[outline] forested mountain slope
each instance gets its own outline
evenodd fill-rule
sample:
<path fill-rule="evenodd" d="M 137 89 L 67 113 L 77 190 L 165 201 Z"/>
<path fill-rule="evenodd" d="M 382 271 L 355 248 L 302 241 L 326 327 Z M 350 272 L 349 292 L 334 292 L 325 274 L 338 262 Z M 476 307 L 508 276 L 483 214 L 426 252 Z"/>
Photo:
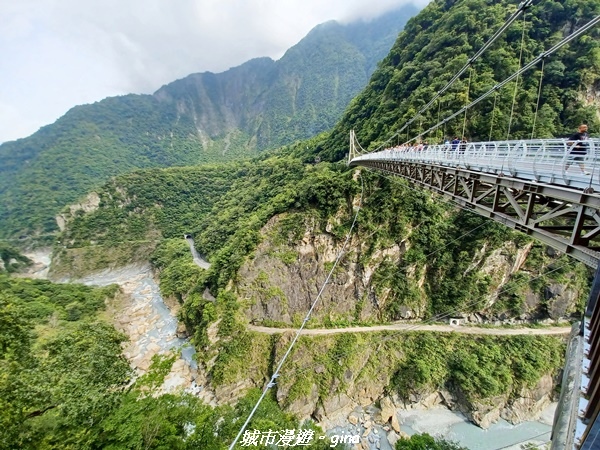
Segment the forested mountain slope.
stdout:
<path fill-rule="evenodd" d="M 360 143 L 371 148 L 403 142 L 423 131 L 466 105 L 467 99 L 474 100 L 519 69 L 519 58 L 522 50 L 521 67 L 600 13 L 600 2 L 593 0 L 580 0 L 561 2 L 541 0 L 526 10 L 523 35 L 523 20 L 516 21 L 451 89 L 398 137 L 395 133 L 424 106 L 483 45 L 517 8 L 517 2 L 498 2 L 482 0 L 450 1 L 433 2 L 408 24 L 389 54 L 382 62 L 365 90 L 355 99 L 334 131 L 320 148 L 324 149 L 323 155 L 336 160 L 342 157 L 347 148 L 341 144 L 346 140 L 350 129 L 355 129 Z M 461 115 L 423 138 L 437 143 L 446 137 L 461 136 L 465 124 L 465 139 L 476 141 L 530 138 L 532 131 L 538 138 L 559 137 L 571 134 L 582 120 L 590 124 L 590 132 L 597 136 L 600 132 L 598 87 L 600 82 L 600 39 L 597 26 L 591 32 L 561 49 L 545 61 L 538 116 L 533 130 L 541 69 L 541 63 L 520 77 L 515 97 L 515 83 L 512 82 L 468 111 L 466 117 Z"/>
<path fill-rule="evenodd" d="M 407 19 L 418 11 L 411 5 L 389 13 L 373 21 L 342 25 L 332 22 L 318 26 L 278 61 L 267 58 L 256 59 L 219 74 L 208 73 L 196 74 L 162 87 L 153 95 L 132 95 L 110 98 L 94 104 L 75 107 L 54 124 L 45 127 L 30 137 L 0 145 L 0 237 L 12 237 L 47 232 L 55 229 L 54 216 L 62 207 L 114 175 L 128 172 L 136 168 L 182 166 L 251 156 L 260 151 L 309 137 L 333 126 L 353 96 L 365 86 L 377 62 L 385 56 Z"/>
<path fill-rule="evenodd" d="M 308 327 L 336 327 L 394 321 L 455 317 L 474 322 L 508 323 L 567 320 L 579 314 L 587 294 L 589 270 L 572 260 L 494 222 L 459 209 L 435 195 L 404 182 L 364 170 L 348 169 L 342 156 L 348 151 L 348 131 L 356 128 L 360 142 L 373 148 L 383 143 L 434 94 L 504 21 L 516 7 L 515 2 L 475 0 L 443 1 L 434 1 L 409 23 L 386 58 L 374 74 L 368 87 L 354 100 L 334 130 L 247 162 L 223 165 L 218 177 L 201 168 L 147 170 L 115 178 L 96 193 L 100 201 L 89 211 L 75 208 L 64 212 L 66 227 L 57 246 L 55 272 L 97 270 L 89 264 L 118 264 L 103 248 L 118 249 L 140 242 L 152 242 L 152 262 L 158 271 L 163 295 L 176 298 L 182 304 L 181 315 L 199 351 L 201 366 L 219 401 L 231 401 L 246 388 L 264 386 L 291 339 L 287 335 L 271 337 L 249 331 L 247 324 L 300 326 L 346 238 L 359 202 L 363 204 L 347 248 L 312 316 Z M 372 404 L 387 396 L 399 404 L 412 404 L 432 394 L 467 413 L 472 420 L 483 425 L 500 416 L 515 421 L 538 414 L 540 405 L 551 399 L 563 351 L 561 340 L 529 336 L 497 339 L 420 334 L 383 333 L 300 338 L 272 393 L 282 407 L 303 417 L 331 418 L 358 405 Z M 594 92 L 600 83 L 599 42 L 597 29 L 546 61 L 538 134 L 544 136 L 567 134 L 579 120 L 587 120 L 593 132 L 598 130 Z M 557 1 L 539 1 L 527 12 L 523 54 L 524 63 L 600 12 L 598 0 Z M 468 97 L 472 98 L 517 70 L 521 43 L 521 23 L 516 23 L 473 69 Z M 510 110 L 515 112 L 511 136 L 522 137 L 530 134 L 540 72 L 533 70 L 519 85 L 513 109 L 511 89 L 498 95 L 491 136 L 506 139 Z M 469 80 L 465 77 L 429 115 L 416 122 L 420 128 L 464 104 Z M 489 136 L 493 103 L 468 113 L 465 133 L 469 140 Z M 198 250 L 209 258 L 212 268 L 204 271 L 193 264 L 181 231 L 193 233 Z M 447 125 L 446 134 L 460 134 L 464 121 Z M 214 187 L 205 198 L 195 182 L 208 189 L 214 176 Z M 202 296 L 207 286 L 217 299 Z M 179 219 L 185 210 L 198 212 Z"/>
<path fill-rule="evenodd" d="M 118 332 L 110 322 L 110 310 L 125 295 L 116 284 L 102 288 L 11 277 L 0 270 L 0 393 L 1 416 L 0 449 L 99 449 L 108 448 L 131 449 L 185 449 L 224 450 L 237 432 L 237 420 L 247 415 L 258 394 L 254 392 L 233 408 L 228 406 L 213 408 L 196 396 L 182 393 L 157 394 L 157 388 L 161 386 L 175 359 L 171 354 L 156 358 L 146 374 L 135 373 L 123 355 L 124 334 Z M 301 425 L 295 418 L 283 413 L 272 399 L 267 399 L 256 415 L 259 427 L 276 424 L 279 429 L 296 429 Z M 320 446 L 309 447 L 321 449 L 330 448 L 324 439 Z M 0 256 L 6 256 L 0 248 Z"/>

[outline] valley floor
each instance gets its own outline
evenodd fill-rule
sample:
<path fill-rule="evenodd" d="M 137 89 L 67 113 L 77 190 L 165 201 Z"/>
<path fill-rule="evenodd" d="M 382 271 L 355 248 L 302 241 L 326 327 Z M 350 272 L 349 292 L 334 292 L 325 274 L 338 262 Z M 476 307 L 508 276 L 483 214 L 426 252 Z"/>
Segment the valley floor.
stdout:
<path fill-rule="evenodd" d="M 184 356 L 178 360 L 163 389 L 167 391 L 183 388 L 201 397 L 208 403 L 215 405 L 215 399 L 194 380 L 197 376 L 195 363 L 183 339 L 179 339 L 176 334 L 177 323 L 173 313 L 163 302 L 150 267 L 145 265 L 106 270 L 77 281 L 89 284 L 102 285 L 118 283 L 126 294 L 123 304 L 117 305 L 114 318 L 119 328 L 129 336 L 130 341 L 123 351 L 137 371 L 145 372 L 153 354 L 167 351 L 173 347 L 184 347 Z M 528 442 L 537 445 L 547 440 L 555 403 L 546 410 L 546 420 L 511 425 L 503 421 L 493 425 L 489 430 L 484 430 L 471 423 L 463 416 L 446 408 L 397 410 L 402 433 L 426 432 L 459 441 L 473 449 L 497 448 L 484 445 L 493 434 L 495 442 L 501 435 L 506 448 L 521 448 L 509 444 Z M 395 324 L 328 329 L 303 329 L 303 335 L 327 335 L 343 333 L 390 331 L 428 331 L 485 335 L 568 335 L 571 327 L 513 328 L 438 325 L 432 324 L 393 323 Z M 328 434 L 365 434 L 366 428 L 360 424 L 354 426 L 344 417 L 326 427 Z M 27 276 L 45 278 L 50 258 L 49 250 L 28 255 L 37 263 Z M 391 449 L 388 433 L 383 425 L 377 425 L 379 434 L 373 432 L 367 440 L 369 449 Z M 296 328 L 276 328 L 248 325 L 248 330 L 269 334 L 290 333 L 297 332 Z"/>

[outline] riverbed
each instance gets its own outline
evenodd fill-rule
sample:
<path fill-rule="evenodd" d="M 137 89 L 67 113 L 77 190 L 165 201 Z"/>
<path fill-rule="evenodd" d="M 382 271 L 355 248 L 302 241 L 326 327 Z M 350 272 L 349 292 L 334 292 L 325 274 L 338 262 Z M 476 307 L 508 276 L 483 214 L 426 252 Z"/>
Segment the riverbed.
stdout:
<path fill-rule="evenodd" d="M 427 433 L 437 438 L 442 438 L 456 443 L 471 450 L 521 450 L 523 444 L 531 444 L 544 448 L 542 444 L 549 441 L 554 413 L 557 404 L 552 404 L 542 412 L 539 421 L 531 421 L 513 425 L 501 419 L 485 430 L 473 424 L 463 415 L 441 406 L 427 409 L 397 410 L 396 412 L 400 426 L 400 435 L 409 436 L 418 433 Z M 348 436 L 360 436 L 362 448 L 372 450 L 393 450 L 393 444 L 398 438 L 398 433 L 394 433 L 389 425 L 374 424 L 367 418 L 376 416 L 377 408 L 371 406 L 364 409 L 359 407 L 351 414 L 361 419 L 355 424 L 346 423 L 328 430 L 327 435 Z"/>
<path fill-rule="evenodd" d="M 186 391 L 204 397 L 210 403 L 215 404 L 209 393 L 205 392 L 202 385 L 197 384 L 198 374 L 194 348 L 188 340 L 177 336 L 178 321 L 164 302 L 159 287 L 154 278 L 151 265 L 131 265 L 116 269 L 109 269 L 72 281 L 89 285 L 104 286 L 112 284 L 119 284 L 126 298 L 111 308 L 115 326 L 130 338 L 124 347 L 124 355 L 139 374 L 145 373 L 149 368 L 155 355 L 177 355 L 172 369 L 161 388 L 162 392 Z"/>
<path fill-rule="evenodd" d="M 165 392 L 185 391 L 197 395 L 210 404 L 216 405 L 215 397 L 198 382 L 197 364 L 194 357 L 195 351 L 188 341 L 177 336 L 178 321 L 164 302 L 150 264 L 145 264 L 105 270 L 77 280 L 62 280 L 100 286 L 118 284 L 126 295 L 119 305 L 112 306 L 115 325 L 129 336 L 129 341 L 124 348 L 124 354 L 139 374 L 147 372 L 153 355 L 174 352 L 179 354 L 160 391 Z M 516 450 L 526 443 L 538 445 L 549 440 L 555 404 L 543 411 L 540 420 L 513 425 L 501 420 L 485 430 L 473 425 L 462 415 L 441 407 L 429 409 L 397 410 L 401 432 L 411 435 L 415 433 L 426 433 L 454 441 L 472 450 Z M 361 439 L 370 450 L 394 450 L 388 441 L 389 427 L 374 425 L 370 434 Z M 34 278 L 45 278 L 50 260 L 49 252 L 38 251 L 27 255 L 37 263 Z M 326 431 L 331 435 L 363 435 L 367 429 L 360 423 L 355 425 L 345 423 Z"/>
<path fill-rule="evenodd" d="M 492 450 L 500 448 L 514 450 L 521 449 L 521 445 L 528 443 L 539 445 L 550 440 L 551 425 L 556 405 L 552 404 L 543 413 L 540 421 L 523 422 L 517 425 L 513 425 L 502 419 L 491 425 L 486 431 L 468 421 L 462 414 L 453 412 L 445 408 L 438 408 L 421 411 L 417 410 L 400 412 L 401 430 L 410 435 L 417 433 L 427 433 L 457 442 L 471 450 Z"/>

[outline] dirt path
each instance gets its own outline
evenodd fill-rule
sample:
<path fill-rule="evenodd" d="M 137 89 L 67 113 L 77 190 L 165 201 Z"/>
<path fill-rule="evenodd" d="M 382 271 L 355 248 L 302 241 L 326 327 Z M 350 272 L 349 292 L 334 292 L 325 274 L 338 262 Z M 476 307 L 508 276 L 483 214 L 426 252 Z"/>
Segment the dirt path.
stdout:
<path fill-rule="evenodd" d="M 344 333 L 373 332 L 384 331 L 431 331 L 448 333 L 453 332 L 467 334 L 490 335 L 568 335 L 571 331 L 571 327 L 517 328 L 493 328 L 462 326 L 438 325 L 425 325 L 399 323 L 388 325 L 379 325 L 368 327 L 356 327 L 325 329 L 304 329 L 302 335 L 326 335 Z M 248 325 L 249 330 L 261 333 L 272 334 L 291 332 L 295 333 L 298 329 L 288 328 L 276 328 Z"/>

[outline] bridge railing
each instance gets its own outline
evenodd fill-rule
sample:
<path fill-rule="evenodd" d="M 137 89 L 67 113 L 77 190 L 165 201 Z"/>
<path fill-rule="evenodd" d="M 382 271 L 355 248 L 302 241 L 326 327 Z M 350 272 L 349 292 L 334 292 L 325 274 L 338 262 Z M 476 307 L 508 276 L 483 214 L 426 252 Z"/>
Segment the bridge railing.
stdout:
<path fill-rule="evenodd" d="M 462 143 L 406 147 L 397 147 L 358 156 L 352 159 L 350 165 L 358 164 L 362 161 L 405 162 L 429 164 L 461 168 L 541 182 L 566 185 L 582 189 L 593 187 L 595 191 L 600 191 L 600 139 L 595 138 L 582 141 L 571 141 L 567 139 L 542 139 Z"/>

